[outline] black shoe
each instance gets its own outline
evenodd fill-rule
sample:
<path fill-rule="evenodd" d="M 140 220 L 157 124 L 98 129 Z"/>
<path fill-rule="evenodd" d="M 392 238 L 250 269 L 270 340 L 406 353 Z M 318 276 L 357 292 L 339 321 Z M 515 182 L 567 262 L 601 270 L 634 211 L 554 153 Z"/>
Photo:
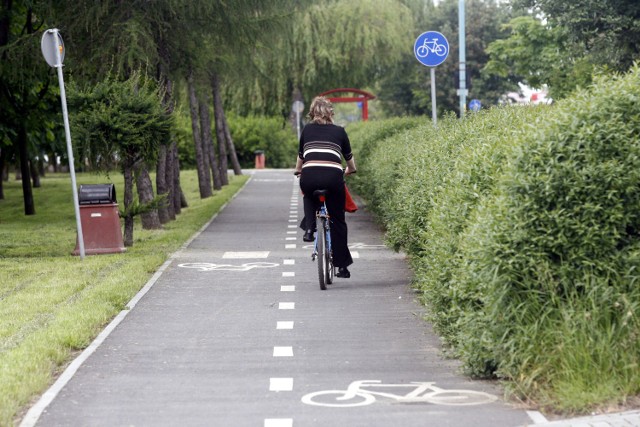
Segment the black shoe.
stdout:
<path fill-rule="evenodd" d="M 311 242 L 315 240 L 314 239 L 313 230 L 307 230 L 303 236 L 303 241 L 307 242 Z"/>
<path fill-rule="evenodd" d="M 339 267 L 336 276 L 342 278 L 350 278 L 351 276 L 350 272 L 349 271 L 346 267 Z"/>

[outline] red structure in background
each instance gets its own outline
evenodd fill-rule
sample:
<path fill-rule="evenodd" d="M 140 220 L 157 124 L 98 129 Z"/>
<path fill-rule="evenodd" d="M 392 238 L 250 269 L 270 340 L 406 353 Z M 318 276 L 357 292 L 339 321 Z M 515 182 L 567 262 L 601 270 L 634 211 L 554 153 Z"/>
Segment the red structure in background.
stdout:
<path fill-rule="evenodd" d="M 349 102 L 362 102 L 362 120 L 364 121 L 368 120 L 368 101 L 377 98 L 372 94 L 362 90 L 351 88 L 341 88 L 337 89 L 333 89 L 322 93 L 317 96 L 326 96 L 332 103 Z M 344 92 L 356 94 L 359 96 L 341 97 L 343 96 L 332 97 L 327 96 L 335 93 L 342 93 Z"/>

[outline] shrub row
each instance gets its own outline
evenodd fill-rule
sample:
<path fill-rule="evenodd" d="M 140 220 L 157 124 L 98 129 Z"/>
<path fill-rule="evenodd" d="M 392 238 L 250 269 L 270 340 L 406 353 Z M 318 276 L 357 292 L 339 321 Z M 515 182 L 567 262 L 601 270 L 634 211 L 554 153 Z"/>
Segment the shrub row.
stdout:
<path fill-rule="evenodd" d="M 415 275 L 415 286 L 421 290 L 431 320 L 453 354 L 463 360 L 469 374 L 484 377 L 497 376 L 510 381 L 511 389 L 541 405 L 565 411 L 581 411 L 620 402 L 640 391 L 639 287 L 640 243 L 640 70 L 635 67 L 628 75 L 596 79 L 593 86 L 554 106 L 498 109 L 470 115 L 462 121 L 450 116 L 440 121 L 437 127 L 407 119 L 378 123 L 368 132 L 364 124 L 350 133 L 360 169 L 353 182 L 355 191 L 365 198 L 386 227 L 389 244 L 408 253 Z"/>

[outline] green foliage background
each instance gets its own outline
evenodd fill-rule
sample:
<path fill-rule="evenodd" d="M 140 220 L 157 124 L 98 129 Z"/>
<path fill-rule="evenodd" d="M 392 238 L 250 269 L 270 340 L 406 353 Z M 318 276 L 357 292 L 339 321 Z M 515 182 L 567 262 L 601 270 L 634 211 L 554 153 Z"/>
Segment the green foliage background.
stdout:
<path fill-rule="evenodd" d="M 289 124 L 284 122 L 282 117 L 249 116 L 245 117 L 230 115 L 229 120 L 230 131 L 235 145 L 237 155 L 242 167 L 253 168 L 255 164 L 255 151 L 264 151 L 266 167 L 271 168 L 291 168 L 295 166 L 298 147 L 297 139 Z"/>
<path fill-rule="evenodd" d="M 592 88 L 578 93 L 570 102 L 561 102 L 554 106 L 501 108 L 470 116 L 461 121 L 450 117 L 440 121 L 436 130 L 431 124 L 402 119 L 349 128 L 359 165 L 353 188 L 366 198 L 385 226 L 388 243 L 407 252 L 416 273 L 414 286 L 422 291 L 431 319 L 454 355 L 463 359 L 468 372 L 475 376 L 496 376 L 508 380 L 512 391 L 539 404 L 562 411 L 579 412 L 622 402 L 640 391 L 640 343 L 638 339 L 640 243 L 640 106 L 640 70 L 636 66 L 627 76 L 597 79 Z"/>

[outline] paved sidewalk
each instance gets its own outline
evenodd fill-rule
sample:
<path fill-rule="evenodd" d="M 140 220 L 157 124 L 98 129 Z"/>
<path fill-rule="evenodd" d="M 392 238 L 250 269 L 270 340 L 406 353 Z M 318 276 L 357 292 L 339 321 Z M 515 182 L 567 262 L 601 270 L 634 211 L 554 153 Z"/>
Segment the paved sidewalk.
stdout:
<path fill-rule="evenodd" d="M 297 228 L 303 213 L 298 182 L 288 170 L 249 171 L 253 176 L 239 194 L 182 250 L 172 256 L 122 312 L 44 395 L 24 419 L 22 426 L 168 426 L 299 427 L 303 426 L 430 427 L 513 427 L 517 426 L 588 427 L 640 426 L 640 412 L 550 422 L 500 399 L 503 393 L 496 382 L 472 380 L 459 374 L 459 363 L 441 356 L 440 340 L 423 319 L 423 309 L 410 287 L 411 275 L 403 255 L 392 252 L 383 245 L 383 235 L 365 208 L 348 217 L 349 240 L 354 260 L 351 279 L 338 279 L 325 291 L 319 290 L 316 265 L 310 260 L 311 246 L 301 241 L 302 231 Z"/>
<path fill-rule="evenodd" d="M 533 426 L 538 427 L 636 427 L 640 426 L 640 410 L 632 410 L 619 413 L 605 414 L 600 415 L 579 417 L 570 419 L 550 421 L 545 423 L 525 424 L 525 426 L 529 427 Z"/>

